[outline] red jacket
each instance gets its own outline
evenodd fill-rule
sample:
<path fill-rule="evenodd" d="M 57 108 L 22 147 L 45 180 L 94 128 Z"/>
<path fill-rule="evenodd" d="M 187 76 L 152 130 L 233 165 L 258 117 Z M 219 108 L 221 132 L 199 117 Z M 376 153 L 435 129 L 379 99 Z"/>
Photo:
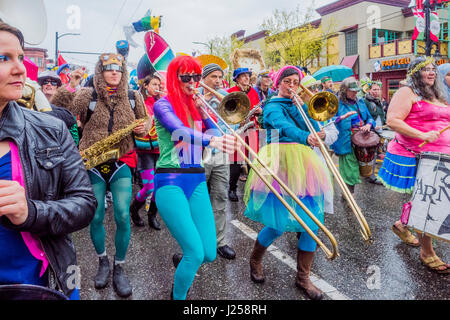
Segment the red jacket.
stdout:
<path fill-rule="evenodd" d="M 249 97 L 251 104 L 251 108 L 252 108 L 260 102 L 260 99 L 258 94 L 256 90 L 252 87 L 248 93 L 247 94 L 248 98 Z M 241 89 L 239 86 L 236 86 L 232 87 L 225 91 L 229 92 L 228 93 L 241 91 Z"/>

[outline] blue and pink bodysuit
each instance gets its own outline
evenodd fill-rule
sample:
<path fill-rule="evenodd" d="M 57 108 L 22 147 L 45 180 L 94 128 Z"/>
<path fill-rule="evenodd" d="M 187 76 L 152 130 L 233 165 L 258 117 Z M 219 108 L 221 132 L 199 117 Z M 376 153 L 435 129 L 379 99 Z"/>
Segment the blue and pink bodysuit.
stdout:
<path fill-rule="evenodd" d="M 197 271 L 202 263 L 214 261 L 216 256 L 216 234 L 214 217 L 206 182 L 205 171 L 202 164 L 202 148 L 208 146 L 213 135 L 206 134 L 202 131 L 216 128 L 211 120 L 207 119 L 195 123 L 188 114 L 189 127 L 185 126 L 183 122 L 177 117 L 169 100 L 165 97 L 157 101 L 154 105 L 155 124 L 158 137 L 160 152 L 160 157 L 157 161 L 155 175 L 155 199 L 161 217 L 171 233 L 177 241 L 183 252 L 183 257 L 179 264 L 175 273 L 173 299 L 185 299 Z"/>

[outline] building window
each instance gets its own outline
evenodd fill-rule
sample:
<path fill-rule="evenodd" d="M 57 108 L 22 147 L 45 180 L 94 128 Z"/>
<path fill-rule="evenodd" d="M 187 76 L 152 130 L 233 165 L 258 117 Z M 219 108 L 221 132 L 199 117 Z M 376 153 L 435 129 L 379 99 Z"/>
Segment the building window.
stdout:
<path fill-rule="evenodd" d="M 372 44 L 387 43 L 392 42 L 396 40 L 400 40 L 402 37 L 402 32 L 380 29 L 373 29 L 372 32 Z"/>
<path fill-rule="evenodd" d="M 346 56 L 354 55 L 358 54 L 357 32 L 357 30 L 353 31 L 347 32 L 345 34 L 345 40 Z"/>

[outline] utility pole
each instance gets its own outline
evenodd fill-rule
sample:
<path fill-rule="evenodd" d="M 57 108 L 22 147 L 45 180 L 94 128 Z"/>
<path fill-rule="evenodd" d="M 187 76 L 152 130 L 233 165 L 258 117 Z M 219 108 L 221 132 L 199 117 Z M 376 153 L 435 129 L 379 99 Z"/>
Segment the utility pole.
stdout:
<path fill-rule="evenodd" d="M 58 42 L 59 38 L 60 38 L 64 36 L 71 35 L 81 35 L 78 33 L 66 33 L 61 35 L 60 36 L 58 32 L 56 32 L 55 37 L 55 66 L 59 65 L 58 64 Z"/>
<path fill-rule="evenodd" d="M 210 51 L 210 54 L 214 53 L 213 52 L 213 44 L 211 43 L 209 44 L 201 42 L 192 42 L 195 44 L 200 44 L 204 45 L 208 47 Z"/>
<path fill-rule="evenodd" d="M 427 56 L 431 56 L 432 43 L 430 35 L 430 15 L 431 7 L 430 0 L 425 0 L 424 7 L 425 27 L 425 55 Z"/>
<path fill-rule="evenodd" d="M 438 56 L 440 55 L 439 48 L 439 42 L 435 42 L 432 40 L 430 35 L 431 31 L 431 20 L 430 22 L 431 14 L 432 10 L 434 10 L 436 1 L 432 1 L 430 4 L 430 0 L 425 0 L 424 4 L 423 4 L 425 23 L 425 55 L 427 56 L 431 56 L 431 52 L 433 45 L 436 45 L 436 50 L 434 56 Z"/>

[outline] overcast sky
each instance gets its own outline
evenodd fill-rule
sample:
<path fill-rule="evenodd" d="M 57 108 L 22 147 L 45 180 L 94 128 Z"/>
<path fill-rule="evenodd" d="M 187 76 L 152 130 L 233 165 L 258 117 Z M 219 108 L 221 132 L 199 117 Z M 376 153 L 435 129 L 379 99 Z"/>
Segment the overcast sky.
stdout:
<path fill-rule="evenodd" d="M 148 9 L 152 9 L 152 15 L 162 15 L 162 25 L 160 29 L 160 34 L 168 43 L 174 52 L 184 52 L 190 54 L 195 50 L 201 50 L 207 54 L 207 47 L 192 42 L 204 42 L 217 36 L 228 36 L 241 29 L 246 30 L 246 36 L 259 31 L 264 18 L 271 16 L 275 9 L 283 9 L 294 10 L 298 3 L 305 7 L 311 6 L 312 0 L 295 1 L 287 0 L 118 0 L 44 0 L 47 13 L 48 28 L 47 35 L 43 43 L 39 46 L 48 50 L 49 57 L 53 58 L 55 54 L 55 32 L 58 31 L 60 35 L 64 33 L 80 33 L 80 36 L 66 36 L 59 39 L 59 51 L 105 52 L 115 52 L 115 41 L 125 38 L 122 27 L 142 18 Z M 98 56 L 71 54 L 64 54 L 63 57 L 70 63 L 87 65 L 91 70 Z M 133 38 L 142 47 L 130 49 L 129 61 L 136 62 L 144 55 L 143 41 L 144 33 L 135 34 Z M 80 8 L 80 29 L 69 29 L 68 22 L 70 15 L 67 11 L 73 5 Z M 315 8 L 334 2 L 330 0 L 315 0 Z"/>

